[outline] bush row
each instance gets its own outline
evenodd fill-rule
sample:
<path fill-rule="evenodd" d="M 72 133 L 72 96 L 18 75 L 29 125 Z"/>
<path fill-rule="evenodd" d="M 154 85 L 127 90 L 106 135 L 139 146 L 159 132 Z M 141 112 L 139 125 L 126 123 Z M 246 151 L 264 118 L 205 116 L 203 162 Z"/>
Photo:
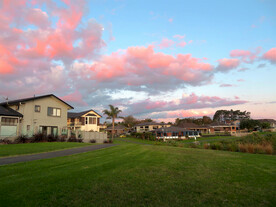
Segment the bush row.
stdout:
<path fill-rule="evenodd" d="M 216 142 L 210 143 L 205 143 L 202 145 L 197 145 L 193 143 L 189 145 L 189 147 L 196 148 L 200 148 L 218 150 L 223 150 L 235 152 L 255 153 L 260 154 L 276 154 L 276 134 L 271 133 L 261 134 L 253 133 L 255 134 L 248 135 L 242 138 L 235 140 L 224 140 Z"/>
<path fill-rule="evenodd" d="M 49 135 L 45 136 L 45 135 L 41 133 L 37 133 L 39 134 L 36 134 L 31 137 L 29 137 L 22 135 L 18 137 L 13 141 L 7 139 L 1 140 L 0 139 L 0 143 L 5 144 L 13 144 L 26 143 L 30 143 L 47 142 L 83 142 L 81 138 L 77 138 L 74 136 L 72 136 L 67 139 L 67 137 L 65 136 L 57 136 Z"/>

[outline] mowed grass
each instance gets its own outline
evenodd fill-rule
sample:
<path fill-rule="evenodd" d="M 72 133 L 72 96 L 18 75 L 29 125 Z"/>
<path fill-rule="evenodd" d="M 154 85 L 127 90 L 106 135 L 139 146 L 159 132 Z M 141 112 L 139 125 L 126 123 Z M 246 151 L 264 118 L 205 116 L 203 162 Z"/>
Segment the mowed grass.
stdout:
<path fill-rule="evenodd" d="M 0 157 L 9 156 L 38 153 L 52 151 L 65 149 L 67 148 L 80 147 L 88 145 L 90 145 L 89 143 L 85 143 L 67 142 L 44 142 L 42 143 L 32 143 L 20 144 L 16 144 L 0 145 Z"/>
<path fill-rule="evenodd" d="M 276 161 L 275 156 L 195 149 L 163 146 L 127 144 L 75 155 L 31 162 L 0 166 L 0 206 L 7 206 L 276 206 L 275 192 L 276 188 Z"/>

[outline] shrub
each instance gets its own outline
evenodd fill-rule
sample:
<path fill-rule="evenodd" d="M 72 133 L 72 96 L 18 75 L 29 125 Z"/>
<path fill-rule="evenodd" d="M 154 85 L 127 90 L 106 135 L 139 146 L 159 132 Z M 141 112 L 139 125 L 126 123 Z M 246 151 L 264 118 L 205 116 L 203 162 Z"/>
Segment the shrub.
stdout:
<path fill-rule="evenodd" d="M 58 140 L 58 137 L 53 135 L 48 135 L 47 137 L 47 141 L 50 142 L 54 142 Z"/>
<path fill-rule="evenodd" d="M 209 149 L 210 147 L 210 143 L 204 143 L 203 147 L 205 148 L 203 149 Z"/>
<path fill-rule="evenodd" d="M 61 142 L 65 142 L 66 140 L 66 135 L 62 135 L 56 139 L 58 140 L 56 141 Z"/>
<path fill-rule="evenodd" d="M 77 138 L 74 136 L 70 136 L 67 141 L 68 142 L 77 142 Z"/>
<path fill-rule="evenodd" d="M 83 143 L 83 139 L 82 138 L 78 138 L 77 140 L 76 138 L 77 142 L 82 143 Z"/>
<path fill-rule="evenodd" d="M 110 139 L 106 140 L 104 140 L 104 143 L 108 144 L 106 143 L 112 143 L 114 142 Z"/>
<path fill-rule="evenodd" d="M 24 135 L 22 135 L 18 137 L 14 140 L 14 143 L 18 144 L 19 143 L 28 143 L 30 140 Z"/>
<path fill-rule="evenodd" d="M 34 143 L 35 142 L 40 142 L 47 141 L 47 137 L 43 134 L 42 133 L 38 133 L 34 135 L 33 136 L 30 140 L 30 142 Z"/>
<path fill-rule="evenodd" d="M 88 142 L 92 143 L 96 143 L 96 140 L 94 139 L 92 139 Z"/>
<path fill-rule="evenodd" d="M 7 139 L 1 139 L 0 142 L 2 144 L 13 144 L 13 142 L 11 140 Z"/>

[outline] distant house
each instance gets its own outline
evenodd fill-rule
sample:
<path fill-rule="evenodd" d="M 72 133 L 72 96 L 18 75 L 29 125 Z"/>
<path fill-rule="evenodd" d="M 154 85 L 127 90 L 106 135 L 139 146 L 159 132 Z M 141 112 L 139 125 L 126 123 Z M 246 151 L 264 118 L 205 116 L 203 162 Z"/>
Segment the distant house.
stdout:
<path fill-rule="evenodd" d="M 220 134 L 221 133 L 225 133 L 236 134 L 236 133 L 239 128 L 240 127 L 238 127 L 234 124 L 228 124 L 216 123 L 212 123 L 210 126 L 212 129 L 213 127 L 214 133 Z"/>
<path fill-rule="evenodd" d="M 130 130 L 126 127 L 122 125 L 118 125 L 114 126 L 114 134 L 116 135 L 120 135 L 125 133 L 129 131 Z M 105 130 L 105 131 L 109 133 L 112 133 L 112 129 L 113 130 L 112 126 L 107 127 Z"/>
<path fill-rule="evenodd" d="M 259 122 L 264 123 L 269 123 L 270 125 L 271 130 L 276 131 L 276 120 L 272 119 L 258 119 Z"/>
<path fill-rule="evenodd" d="M 32 136 L 32 135 L 40 132 L 46 135 L 61 135 L 62 130 L 66 130 L 67 116 L 67 111 L 74 108 L 59 98 L 52 94 L 47 95 L 39 96 L 29 98 L 14 100 L 2 103 L 0 103 L 1 109 L 1 136 L 3 137 L 7 135 L 13 135 L 17 136 L 21 135 Z"/>
<path fill-rule="evenodd" d="M 155 134 L 157 139 L 183 139 L 194 137 L 200 137 L 199 133 L 201 133 L 198 131 L 188 130 L 184 128 L 172 126 L 170 127 L 164 127 L 156 129 L 154 131 Z"/>
<path fill-rule="evenodd" d="M 159 128 L 165 127 L 169 127 L 172 125 L 170 124 L 163 123 L 147 122 L 143 122 L 145 123 L 141 123 L 134 126 L 134 130 L 137 132 L 141 133 L 142 132 L 147 132 L 152 131 Z"/>
<path fill-rule="evenodd" d="M 88 131 L 92 131 L 99 132 L 100 130 L 100 119 L 102 116 L 95 111 L 91 109 L 90 110 L 74 113 L 76 112 L 68 112 L 68 114 L 67 125 L 68 129 L 75 130 Z"/>
<path fill-rule="evenodd" d="M 200 126 L 196 124 L 192 123 L 181 123 L 179 126 L 188 130 L 197 131 L 201 133 L 202 134 L 210 134 L 214 133 L 214 128 L 210 127 L 209 125 L 205 126 Z"/>

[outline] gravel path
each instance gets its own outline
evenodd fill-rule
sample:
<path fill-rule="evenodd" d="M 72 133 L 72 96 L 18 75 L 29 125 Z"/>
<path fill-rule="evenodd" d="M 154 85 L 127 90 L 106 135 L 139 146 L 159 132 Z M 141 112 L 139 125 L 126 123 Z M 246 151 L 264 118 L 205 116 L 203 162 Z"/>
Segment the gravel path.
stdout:
<path fill-rule="evenodd" d="M 118 144 L 102 144 L 100 145 L 94 145 L 82 147 L 73 148 L 69 149 L 62 150 L 50 152 L 38 153 L 40 154 L 23 155 L 12 157 L 8 157 L 0 158 L 0 165 L 4 165 L 22 162 L 24 162 L 36 160 L 45 159 L 51 158 L 64 156 L 76 154 L 86 152 L 92 151 L 109 147 L 115 146 Z"/>

